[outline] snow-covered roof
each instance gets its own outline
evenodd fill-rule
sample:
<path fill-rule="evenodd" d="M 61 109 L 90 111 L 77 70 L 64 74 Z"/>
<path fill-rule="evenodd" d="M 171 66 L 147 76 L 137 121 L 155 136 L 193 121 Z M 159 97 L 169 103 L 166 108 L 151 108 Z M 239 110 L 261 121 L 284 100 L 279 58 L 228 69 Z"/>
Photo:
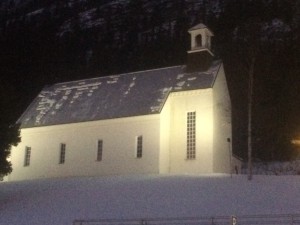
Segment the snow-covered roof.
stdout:
<path fill-rule="evenodd" d="M 213 36 L 214 36 L 213 32 L 204 24 L 200 23 L 201 24 L 198 24 L 189 29 L 188 32 L 191 33 L 196 30 L 203 29 L 205 29 L 208 35 Z"/>
<path fill-rule="evenodd" d="M 197 72 L 189 73 L 185 72 L 186 66 L 179 66 L 150 70 L 104 77 L 54 84 L 55 85 L 45 87 L 39 94 L 23 114 L 19 120 L 22 128 L 53 125 L 107 119 L 126 117 L 161 113 L 160 112 L 170 92 L 174 92 L 199 89 L 211 88 L 221 64 L 221 61 L 214 61 L 210 69 L 204 72 Z"/>
<path fill-rule="evenodd" d="M 189 31 L 190 31 L 198 29 L 202 29 L 207 28 L 208 30 L 208 27 L 202 23 L 200 23 L 196 25 L 189 29 Z"/>

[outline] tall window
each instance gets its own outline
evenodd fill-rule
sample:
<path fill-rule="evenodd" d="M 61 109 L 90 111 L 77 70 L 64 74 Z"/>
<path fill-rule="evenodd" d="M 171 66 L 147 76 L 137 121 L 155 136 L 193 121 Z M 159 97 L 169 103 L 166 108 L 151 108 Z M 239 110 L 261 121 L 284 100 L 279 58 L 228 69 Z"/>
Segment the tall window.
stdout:
<path fill-rule="evenodd" d="M 138 136 L 136 140 L 136 158 L 142 158 L 143 142 L 143 138 L 142 136 Z"/>
<path fill-rule="evenodd" d="M 65 162 L 66 147 L 66 144 L 62 143 L 61 142 L 60 149 L 60 153 L 59 164 L 64 164 Z"/>
<path fill-rule="evenodd" d="M 196 157 L 196 112 L 188 112 L 187 115 L 187 159 L 195 159 Z"/>
<path fill-rule="evenodd" d="M 103 140 L 98 140 L 97 147 L 97 161 L 101 161 L 102 159 L 103 145 Z"/>
<path fill-rule="evenodd" d="M 25 150 L 25 155 L 24 162 L 24 166 L 29 166 L 30 164 L 31 151 L 31 147 L 27 147 L 26 145 Z"/>

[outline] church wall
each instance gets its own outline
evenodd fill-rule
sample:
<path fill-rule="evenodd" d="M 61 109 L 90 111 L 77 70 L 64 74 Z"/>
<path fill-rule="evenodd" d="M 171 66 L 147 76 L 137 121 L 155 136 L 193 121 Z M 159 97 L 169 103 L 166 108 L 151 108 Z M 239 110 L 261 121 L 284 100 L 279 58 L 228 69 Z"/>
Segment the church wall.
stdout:
<path fill-rule="evenodd" d="M 163 109 L 160 114 L 160 144 L 159 165 L 159 170 L 161 174 L 165 174 L 170 172 L 170 150 L 169 152 L 170 146 L 170 126 L 171 120 L 170 122 L 171 109 L 171 105 L 169 97 L 168 99 L 165 103 Z"/>
<path fill-rule="evenodd" d="M 11 158 L 14 171 L 9 175 L 8 180 L 17 180 L 54 177 L 79 176 L 113 175 L 130 174 L 155 174 L 159 173 L 158 167 L 159 155 L 159 138 L 160 132 L 159 119 L 159 115 L 148 115 L 135 117 L 71 124 L 22 129 L 21 133 L 22 137 L 22 141 L 17 147 L 13 148 Z M 143 136 L 142 158 L 136 158 L 136 138 L 141 135 Z M 97 146 L 98 140 L 103 140 L 103 147 L 102 160 L 97 162 Z M 60 156 L 60 143 L 66 144 L 65 163 L 59 164 Z M 26 146 L 31 147 L 30 166 L 24 166 L 25 154 L 25 150 Z"/>
<path fill-rule="evenodd" d="M 232 139 L 231 109 L 230 98 L 223 66 L 221 66 L 216 79 L 213 87 L 214 113 L 214 157 L 213 162 L 214 168 L 214 172 L 221 173 L 231 173 L 230 164 L 233 160 L 231 155 L 232 151 L 231 147 Z"/>
<path fill-rule="evenodd" d="M 170 136 L 170 173 L 179 173 L 183 174 L 187 173 L 191 174 L 208 173 L 212 173 L 212 160 L 213 124 L 212 91 L 211 89 L 203 89 L 201 90 L 189 91 L 173 93 L 169 96 L 171 103 Z M 196 112 L 196 154 L 195 159 L 187 159 L 187 112 Z"/>

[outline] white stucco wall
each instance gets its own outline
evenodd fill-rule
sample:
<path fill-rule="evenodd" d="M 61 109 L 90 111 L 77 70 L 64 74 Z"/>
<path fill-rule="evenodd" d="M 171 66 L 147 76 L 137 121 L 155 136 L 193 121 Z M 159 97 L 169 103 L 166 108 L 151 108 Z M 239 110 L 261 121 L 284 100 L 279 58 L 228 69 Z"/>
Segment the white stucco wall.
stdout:
<path fill-rule="evenodd" d="M 170 139 L 171 119 L 170 114 L 171 116 L 171 106 L 169 98 L 168 99 L 165 103 L 163 108 L 160 114 L 160 143 L 159 164 L 159 168 L 160 174 L 165 174 L 170 172 Z"/>
<path fill-rule="evenodd" d="M 171 108 L 170 123 L 170 173 L 188 173 L 192 174 L 207 173 L 213 172 L 212 164 L 213 142 L 213 117 L 212 94 L 212 89 L 204 89 L 200 90 L 190 91 L 172 93 L 169 97 Z M 196 159 L 187 159 L 187 113 L 196 111 Z"/>
<path fill-rule="evenodd" d="M 109 120 L 62 125 L 35 128 L 21 129 L 22 142 L 17 147 L 12 149 L 11 159 L 13 167 L 13 172 L 9 175 L 8 180 L 16 180 L 40 178 L 50 177 L 79 176 L 111 175 L 113 174 L 158 173 L 159 153 L 159 137 L 160 133 L 159 126 L 159 115 L 150 115 L 146 116 L 142 116 Z M 142 158 L 135 158 L 136 144 L 136 136 L 143 135 L 143 154 Z M 103 161 L 96 161 L 97 153 L 97 142 L 99 139 L 103 140 Z M 66 158 L 64 164 L 59 164 L 60 144 L 66 143 Z M 24 167 L 25 149 L 26 146 L 31 147 L 31 153 L 30 166 Z"/>
<path fill-rule="evenodd" d="M 214 172 L 221 173 L 230 173 L 230 161 L 232 161 L 231 155 L 232 153 L 231 145 L 232 141 L 231 104 L 223 65 L 220 68 L 213 86 L 213 94 L 214 116 L 214 157 L 213 162 Z M 230 142 L 227 141 L 228 137 L 230 140 Z"/>

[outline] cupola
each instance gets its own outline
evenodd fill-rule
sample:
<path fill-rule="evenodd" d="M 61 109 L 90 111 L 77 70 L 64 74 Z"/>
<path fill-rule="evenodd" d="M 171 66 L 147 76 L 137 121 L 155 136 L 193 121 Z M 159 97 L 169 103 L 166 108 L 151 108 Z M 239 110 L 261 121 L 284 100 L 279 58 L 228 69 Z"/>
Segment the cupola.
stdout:
<path fill-rule="evenodd" d="M 193 71 L 197 70 L 199 71 L 203 71 L 207 70 L 210 66 L 214 56 L 212 52 L 211 51 L 211 38 L 213 34 L 207 26 L 201 23 L 193 27 L 188 30 L 191 36 L 191 49 L 186 53 L 188 53 L 187 68 L 188 71 Z"/>

